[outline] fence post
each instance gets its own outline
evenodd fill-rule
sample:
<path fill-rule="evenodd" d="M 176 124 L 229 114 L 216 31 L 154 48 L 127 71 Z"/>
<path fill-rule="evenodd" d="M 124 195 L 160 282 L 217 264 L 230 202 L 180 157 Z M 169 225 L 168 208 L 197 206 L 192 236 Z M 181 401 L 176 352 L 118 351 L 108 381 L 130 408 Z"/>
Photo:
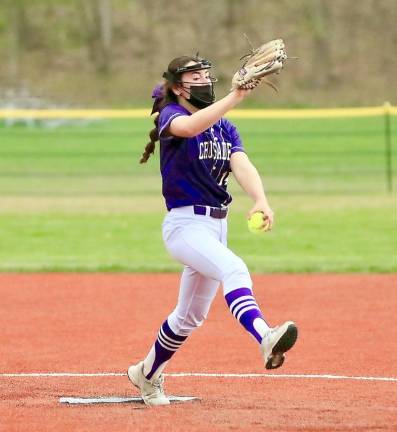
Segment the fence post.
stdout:
<path fill-rule="evenodd" d="M 389 193 L 392 193 L 393 187 L 393 177 L 392 156 L 391 133 L 391 122 L 390 103 L 385 101 L 384 105 L 385 133 L 385 145 L 386 167 L 386 175 L 387 189 Z"/>

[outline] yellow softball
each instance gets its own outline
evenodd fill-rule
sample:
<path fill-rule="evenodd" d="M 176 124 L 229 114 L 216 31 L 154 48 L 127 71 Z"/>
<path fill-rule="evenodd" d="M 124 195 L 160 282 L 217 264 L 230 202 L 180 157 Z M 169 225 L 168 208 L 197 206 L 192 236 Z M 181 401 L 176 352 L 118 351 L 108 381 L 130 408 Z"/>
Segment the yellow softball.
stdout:
<path fill-rule="evenodd" d="M 257 234 L 264 232 L 269 230 L 270 223 L 267 219 L 265 227 L 263 227 L 263 224 L 265 220 L 264 215 L 263 213 L 258 211 L 258 212 L 253 213 L 253 214 L 249 220 L 248 218 L 248 228 L 250 232 Z"/>

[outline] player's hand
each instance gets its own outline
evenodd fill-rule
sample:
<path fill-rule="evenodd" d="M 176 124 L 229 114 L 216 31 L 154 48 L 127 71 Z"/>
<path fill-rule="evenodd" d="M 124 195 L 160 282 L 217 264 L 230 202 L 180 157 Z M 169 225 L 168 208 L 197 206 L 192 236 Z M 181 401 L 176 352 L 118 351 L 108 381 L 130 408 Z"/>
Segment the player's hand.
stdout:
<path fill-rule="evenodd" d="M 269 223 L 268 229 L 270 230 L 272 227 L 274 223 L 274 213 L 268 204 L 266 200 L 260 200 L 255 203 L 255 204 L 248 213 L 247 218 L 250 219 L 252 215 L 256 212 L 262 212 L 264 216 L 264 220 L 263 227 L 264 229 Z"/>

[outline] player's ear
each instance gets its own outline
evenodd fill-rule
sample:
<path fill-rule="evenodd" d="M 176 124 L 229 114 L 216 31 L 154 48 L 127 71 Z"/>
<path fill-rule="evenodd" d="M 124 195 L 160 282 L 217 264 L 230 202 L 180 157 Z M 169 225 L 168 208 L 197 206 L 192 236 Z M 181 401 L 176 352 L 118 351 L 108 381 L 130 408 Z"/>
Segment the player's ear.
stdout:
<path fill-rule="evenodd" d="M 173 92 L 176 96 L 180 96 L 182 92 L 182 90 L 180 84 L 175 84 L 172 86 L 172 90 Z"/>

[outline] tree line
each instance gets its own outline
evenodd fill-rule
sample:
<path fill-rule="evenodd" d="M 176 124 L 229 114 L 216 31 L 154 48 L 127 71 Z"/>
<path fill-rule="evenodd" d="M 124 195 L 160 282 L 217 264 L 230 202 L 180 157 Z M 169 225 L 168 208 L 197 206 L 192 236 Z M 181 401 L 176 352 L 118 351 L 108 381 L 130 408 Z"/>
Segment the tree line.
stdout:
<path fill-rule="evenodd" d="M 397 44 L 397 0 L 267 0 L 82 0 L 3 0 L 0 6 L 0 53 L 2 60 L 0 71 L 0 91 L 26 89 L 32 94 L 70 103 L 90 105 L 131 105 L 148 103 L 148 94 L 172 58 L 185 54 L 200 54 L 213 60 L 219 81 L 217 92 L 223 93 L 228 90 L 231 77 L 240 64 L 239 58 L 250 50 L 243 34 L 247 34 L 254 46 L 270 39 L 281 37 L 285 40 L 288 54 L 300 57 L 297 62 L 288 62 L 286 69 L 275 81 L 281 92 L 277 95 L 267 90 L 255 92 L 255 102 L 282 105 L 351 105 L 380 104 L 386 99 L 396 103 L 397 90 L 394 79 L 397 62 L 394 55 Z"/>

